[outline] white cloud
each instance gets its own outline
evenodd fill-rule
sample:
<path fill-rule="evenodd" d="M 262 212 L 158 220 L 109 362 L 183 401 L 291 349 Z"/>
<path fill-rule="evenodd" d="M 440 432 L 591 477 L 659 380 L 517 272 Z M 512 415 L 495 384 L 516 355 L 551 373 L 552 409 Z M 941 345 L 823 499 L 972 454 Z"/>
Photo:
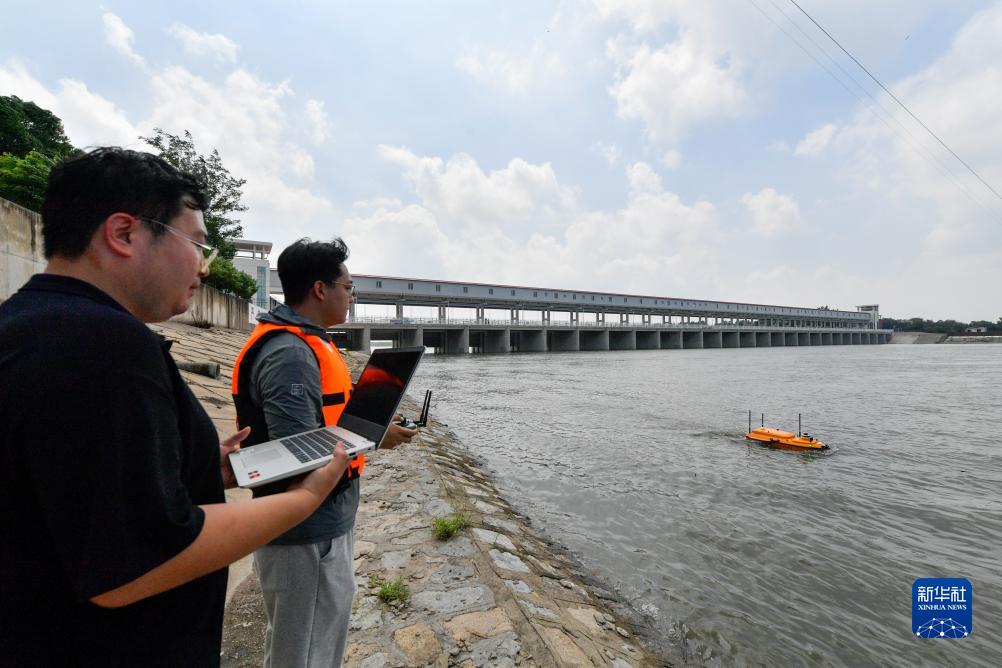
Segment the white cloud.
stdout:
<path fill-rule="evenodd" d="M 200 56 L 211 56 L 222 62 L 235 63 L 237 59 L 237 53 L 240 47 L 237 43 L 224 35 L 217 33 L 213 34 L 198 32 L 183 23 L 177 22 L 170 27 L 169 33 L 180 41 L 185 51 L 191 55 Z"/>
<path fill-rule="evenodd" d="M 741 67 L 735 60 L 726 61 L 699 48 L 691 34 L 686 32 L 681 38 L 658 49 L 653 49 L 645 43 L 638 46 L 627 45 L 620 41 L 610 41 L 607 52 L 625 71 L 608 91 L 616 99 L 619 118 L 626 120 L 638 119 L 644 122 L 649 138 L 659 143 L 675 143 L 684 138 L 692 125 L 714 118 L 738 116 L 748 105 L 748 96 L 741 81 Z"/>
<path fill-rule="evenodd" d="M 817 155 L 827 147 L 835 135 L 838 129 L 834 123 L 829 123 L 807 134 L 804 139 L 797 144 L 794 150 L 794 156 L 808 156 Z"/>
<path fill-rule="evenodd" d="M 34 102 L 39 106 L 51 111 L 62 120 L 67 135 L 77 147 L 86 147 L 106 145 L 135 146 L 141 133 L 140 128 L 130 122 L 124 111 L 112 102 L 90 90 L 85 83 L 71 79 L 60 79 L 55 89 L 51 91 L 34 77 L 20 61 L 12 60 L 0 66 L 0 90 Z"/>
<path fill-rule="evenodd" d="M 328 198 L 313 192 L 314 159 L 311 153 L 292 139 L 294 130 L 289 109 L 295 96 L 287 82 L 274 83 L 263 80 L 240 68 L 233 70 L 221 80 L 209 80 L 181 67 L 171 66 L 158 71 L 151 81 L 154 112 L 149 124 L 176 132 L 186 129 L 191 132 L 200 151 L 205 152 L 215 146 L 232 174 L 248 179 L 244 189 L 246 204 L 252 208 L 245 216 L 245 233 L 254 238 L 271 238 L 278 247 L 304 235 L 330 237 L 330 220 L 335 210 Z"/>
<path fill-rule="evenodd" d="M 500 88 L 518 95 L 525 95 L 546 83 L 562 76 L 566 70 L 558 53 L 547 50 L 538 41 L 527 53 L 517 55 L 503 51 L 482 52 L 479 48 L 456 59 L 456 67 L 489 87 Z"/>
<path fill-rule="evenodd" d="M 145 67 L 145 62 L 142 56 L 135 52 L 133 45 L 135 38 L 134 32 L 124 22 L 120 17 L 110 12 L 105 12 L 102 16 L 106 43 L 114 49 L 127 57 L 141 67 Z"/>
<path fill-rule="evenodd" d="M 464 225 L 503 225 L 511 230 L 545 229 L 560 222 L 565 212 L 574 208 L 577 198 L 576 189 L 560 184 L 550 163 L 535 165 L 518 158 L 512 159 L 505 168 L 485 173 L 473 158 L 464 154 L 458 154 L 445 161 L 437 157 L 420 157 L 405 148 L 380 146 L 380 154 L 384 159 L 403 168 L 403 175 L 423 205 L 444 219 Z"/>
<path fill-rule="evenodd" d="M 900 210 L 885 221 L 910 239 L 923 238 L 925 251 L 938 258 L 924 271 L 940 276 L 951 255 L 1002 254 L 1002 202 L 889 99 L 882 99 L 883 107 L 894 110 L 897 122 L 881 123 L 869 110 L 860 110 L 855 119 L 839 132 L 836 144 L 846 161 L 843 176 L 871 199 L 862 203 L 893 201 Z M 890 87 L 896 96 L 988 182 L 1002 193 L 1002 165 L 997 158 L 1002 151 L 1002 126 L 998 112 L 1002 105 L 1002 44 L 997 38 L 1002 30 L 1002 4 L 974 15 L 958 32 L 948 50 L 940 58 L 921 71 Z M 943 286 L 953 282 L 943 275 Z M 995 280 L 984 275 L 985 285 Z M 898 123 L 909 129 L 898 131 Z"/>
<path fill-rule="evenodd" d="M 449 158 L 421 157 L 402 147 L 381 147 L 383 158 L 400 166 L 416 197 L 414 202 L 387 201 L 358 203 L 358 214 L 346 220 L 346 234 L 356 266 L 366 266 L 366 272 L 429 276 L 429 267 L 438 277 L 543 285 L 576 285 L 659 293 L 695 286 L 706 287 L 715 262 L 712 249 L 720 241 L 714 207 L 705 201 L 687 205 L 676 194 L 664 191 L 658 174 L 647 163 L 636 163 L 627 167 L 628 203 L 620 209 L 605 211 L 582 210 L 572 188 L 560 183 L 550 164 L 534 165 L 515 157 L 504 169 L 486 173 L 470 156 L 460 155 Z M 522 225 L 522 221 L 549 220 L 548 225 Z"/>
<path fill-rule="evenodd" d="M 607 144 L 601 141 L 597 141 L 591 145 L 590 150 L 605 159 L 609 167 L 613 167 L 618 163 L 622 156 L 622 152 L 620 148 L 614 144 Z"/>
<path fill-rule="evenodd" d="M 681 152 L 672 149 L 664 152 L 659 160 L 660 163 L 669 169 L 677 169 L 681 163 L 683 156 Z"/>
<path fill-rule="evenodd" d="M 741 200 L 751 215 L 755 229 L 761 236 L 770 237 L 795 229 L 800 223 L 800 208 L 796 201 L 790 196 L 781 194 L 772 188 L 765 188 L 756 194 L 746 193 Z"/>
<path fill-rule="evenodd" d="M 298 109 L 292 110 L 295 95 L 288 84 L 268 82 L 237 68 L 219 80 L 210 80 L 179 66 L 167 66 L 153 72 L 149 78 L 151 116 L 134 122 L 113 102 L 89 90 L 85 82 L 64 79 L 51 89 L 33 77 L 20 62 L 10 61 L 0 67 L 0 89 L 28 99 L 60 116 L 72 144 L 84 148 L 100 145 L 118 145 L 141 149 L 149 148 L 137 138 L 150 135 L 155 126 L 177 134 L 190 130 L 200 153 L 206 154 L 213 148 L 218 149 L 225 165 L 235 177 L 245 178 L 244 201 L 251 209 L 241 216 L 247 237 L 271 239 L 279 247 L 304 234 L 327 239 L 335 234 L 331 222 L 336 209 L 330 200 L 313 189 L 314 159 L 311 153 L 293 139 L 297 125 L 289 120 L 301 117 Z"/>
<path fill-rule="evenodd" d="M 311 99 L 306 102 L 305 111 L 310 130 L 310 133 L 314 143 L 318 145 L 324 143 L 329 139 L 331 130 L 329 118 L 324 109 L 324 103 L 318 100 Z"/>

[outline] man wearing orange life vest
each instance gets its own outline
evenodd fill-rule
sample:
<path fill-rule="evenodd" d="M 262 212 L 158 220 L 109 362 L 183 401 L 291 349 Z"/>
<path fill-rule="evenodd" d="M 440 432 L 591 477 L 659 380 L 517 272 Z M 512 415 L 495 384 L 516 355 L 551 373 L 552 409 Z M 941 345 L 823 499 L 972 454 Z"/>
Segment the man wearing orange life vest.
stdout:
<path fill-rule="evenodd" d="M 351 276 L 344 264 L 349 252 L 343 241 L 339 238 L 327 243 L 300 239 L 280 253 L 277 268 L 287 302 L 262 315 L 236 361 L 232 379 L 239 426 L 253 428 L 245 446 L 336 423 L 353 388 L 347 366 L 325 330 L 345 321 L 354 290 Z M 254 564 L 260 579 L 268 621 L 264 666 L 341 666 L 354 594 L 352 529 L 359 500 L 359 478 L 364 468 L 364 455 L 349 463 L 349 468 L 330 496 L 310 518 L 254 553 Z M 409 440 L 418 432 L 393 424 L 380 447 L 389 449 Z M 254 496 L 264 496 L 285 490 L 288 480 L 256 488 Z"/>

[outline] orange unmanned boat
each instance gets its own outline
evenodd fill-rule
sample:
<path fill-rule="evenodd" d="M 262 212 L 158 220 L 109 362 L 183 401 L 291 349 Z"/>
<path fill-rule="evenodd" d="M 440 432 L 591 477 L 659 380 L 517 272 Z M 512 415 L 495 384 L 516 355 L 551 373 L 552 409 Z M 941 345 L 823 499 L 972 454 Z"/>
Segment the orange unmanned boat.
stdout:
<path fill-rule="evenodd" d="M 800 432 L 798 426 L 798 434 L 777 429 L 764 427 L 764 414 L 762 418 L 762 427 L 751 429 L 751 414 L 749 410 L 749 430 L 746 435 L 746 439 L 773 445 L 784 446 L 803 449 L 828 449 L 829 446 L 818 440 L 809 434 Z M 798 425 L 801 419 L 798 414 Z"/>

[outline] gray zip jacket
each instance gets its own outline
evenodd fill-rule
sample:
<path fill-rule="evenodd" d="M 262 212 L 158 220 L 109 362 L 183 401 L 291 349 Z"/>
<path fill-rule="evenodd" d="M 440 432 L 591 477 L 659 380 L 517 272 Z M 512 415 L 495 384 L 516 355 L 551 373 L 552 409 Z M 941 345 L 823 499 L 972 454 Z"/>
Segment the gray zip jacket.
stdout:
<path fill-rule="evenodd" d="M 249 398 L 254 405 L 263 409 L 270 439 L 276 439 L 323 426 L 318 420 L 322 404 L 322 395 L 319 365 L 311 348 L 299 337 L 290 333 L 281 333 L 273 336 L 263 344 L 250 369 Z M 274 545 L 291 545 L 317 543 L 343 535 L 352 530 L 359 502 L 360 478 L 355 478 L 349 481 L 342 480 L 331 494 L 309 518 L 272 541 Z M 301 316 L 287 305 L 281 305 L 258 317 L 259 322 L 298 326 L 308 333 L 330 340 L 324 330 Z"/>

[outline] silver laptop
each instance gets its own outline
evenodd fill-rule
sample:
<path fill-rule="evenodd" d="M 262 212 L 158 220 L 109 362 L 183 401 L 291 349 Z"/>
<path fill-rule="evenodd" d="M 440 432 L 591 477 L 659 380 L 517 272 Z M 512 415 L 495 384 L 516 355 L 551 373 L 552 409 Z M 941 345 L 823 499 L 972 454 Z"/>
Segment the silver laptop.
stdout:
<path fill-rule="evenodd" d="M 336 425 L 309 431 L 243 448 L 230 454 L 229 458 L 239 486 L 252 488 L 319 468 L 330 461 L 333 448 L 339 440 L 344 442 L 349 458 L 377 449 L 395 414 L 424 352 L 424 346 L 414 347 L 377 349 L 373 351 Z"/>

